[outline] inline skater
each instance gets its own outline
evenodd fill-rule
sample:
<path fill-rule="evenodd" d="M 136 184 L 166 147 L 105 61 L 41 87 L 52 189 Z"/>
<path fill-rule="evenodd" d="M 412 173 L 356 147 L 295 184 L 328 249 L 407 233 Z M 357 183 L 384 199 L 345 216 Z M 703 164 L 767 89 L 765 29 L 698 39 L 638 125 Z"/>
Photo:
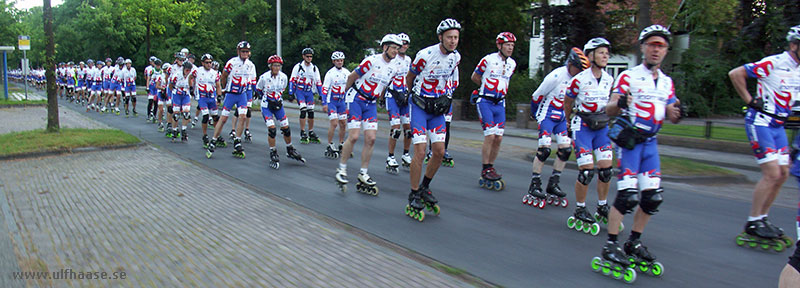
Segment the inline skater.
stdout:
<path fill-rule="evenodd" d="M 169 84 L 170 88 L 173 93 L 172 98 L 173 115 L 173 120 L 176 124 L 174 127 L 172 137 L 174 141 L 178 136 L 178 129 L 179 117 L 183 118 L 180 128 L 181 141 L 184 142 L 188 140 L 188 137 L 186 129 L 191 119 L 191 94 L 192 87 L 189 82 L 189 79 L 194 67 L 188 60 L 182 64 L 182 68 L 173 74 Z"/>
<path fill-rule="evenodd" d="M 312 63 L 314 52 L 311 47 L 302 49 L 303 60 L 294 66 L 291 73 L 288 93 L 297 99 L 300 109 L 300 144 L 317 143 L 321 143 L 313 130 L 314 120 L 314 94 L 321 95 L 322 83 L 317 66 Z M 308 136 L 305 131 L 306 123 L 308 123 Z"/>
<path fill-rule="evenodd" d="M 209 122 L 214 118 L 219 119 L 216 99 L 217 91 L 222 91 L 218 71 L 212 68 L 212 64 L 214 60 L 212 55 L 208 54 L 201 55 L 202 68 L 192 70 L 189 76 L 189 86 L 194 88 L 198 96 L 198 107 L 202 114 L 201 127 L 203 134 L 202 140 L 204 148 L 207 148 L 210 139 L 207 133 L 207 129 Z"/>
<path fill-rule="evenodd" d="M 455 19 L 447 18 L 439 23 L 436 29 L 439 43 L 427 47 L 419 51 L 411 65 L 406 80 L 407 87 L 412 87 L 409 97 L 411 102 L 410 111 L 411 125 L 414 149 L 414 154 L 410 167 L 410 185 L 411 189 L 405 211 L 407 215 L 420 221 L 424 220 L 423 208 L 427 208 L 438 216 L 439 209 L 438 201 L 433 195 L 429 186 L 440 165 L 427 165 L 424 177 L 422 177 L 422 163 L 425 157 L 428 137 L 430 138 L 432 154 L 431 160 L 435 163 L 441 163 L 444 155 L 444 143 L 446 136 L 445 115 L 451 107 L 451 86 L 457 73 L 461 58 L 460 52 L 456 51 L 462 26 Z"/>
<path fill-rule="evenodd" d="M 154 56 L 149 57 L 149 64 L 144 70 L 145 81 L 147 89 L 148 98 L 147 111 L 147 117 L 146 121 L 154 123 L 155 119 L 156 109 L 154 109 L 157 100 L 155 96 L 156 94 L 155 88 L 151 80 L 151 75 L 155 66 L 154 62 L 157 58 Z"/>
<path fill-rule="evenodd" d="M 100 112 L 105 113 L 107 109 L 109 96 L 111 93 L 111 79 L 113 72 L 113 63 L 111 58 L 106 58 L 103 66 L 101 70 L 101 73 L 103 77 L 103 92 L 102 96 L 98 99 L 98 103 L 103 103 Z"/>
<path fill-rule="evenodd" d="M 157 94 L 155 95 L 157 100 L 157 114 L 156 118 L 158 123 L 158 132 L 165 132 L 164 119 L 166 116 L 168 125 L 166 128 L 171 135 L 171 117 L 171 113 L 164 113 L 171 109 L 172 99 L 168 92 L 168 76 L 166 71 L 172 67 L 169 63 L 163 63 L 160 68 L 159 66 L 162 60 L 158 59 L 155 61 L 156 65 L 151 76 L 151 80 L 156 87 Z"/>
<path fill-rule="evenodd" d="M 125 114 L 127 118 L 129 114 L 129 102 L 133 103 L 132 104 L 132 113 L 135 118 L 138 114 L 136 111 L 136 91 L 135 80 L 137 75 L 136 70 L 132 67 L 132 63 L 131 59 L 125 59 L 125 66 L 122 71 L 122 82 L 124 85 L 123 93 L 124 95 Z"/>
<path fill-rule="evenodd" d="M 114 109 L 114 115 L 120 115 L 120 111 L 119 107 L 124 85 L 123 79 L 124 60 L 122 57 L 118 57 L 116 61 L 116 65 L 111 70 L 111 80 L 110 89 L 114 100 L 108 100 L 111 104 Z"/>
<path fill-rule="evenodd" d="M 348 118 L 348 136 L 341 152 L 339 165 L 335 178 L 342 192 L 346 192 L 347 176 L 347 161 L 350 157 L 363 126 L 364 134 L 364 144 L 361 155 L 361 168 L 358 177 L 357 191 L 375 196 L 379 193 L 378 187 L 368 174 L 368 165 L 371 158 L 377 131 L 377 113 L 376 100 L 384 93 L 396 72 L 396 66 L 391 64 L 393 59 L 397 56 L 398 50 L 402 45 L 402 41 L 395 34 L 386 34 L 381 41 L 382 53 L 369 56 L 364 58 L 359 65 L 347 78 L 346 88 L 347 94 L 346 98 Z"/>
<path fill-rule="evenodd" d="M 790 246 L 794 240 L 784 234 L 783 230 L 768 221 L 768 213 L 783 184 L 789 176 L 789 158 L 788 143 L 784 129 L 784 123 L 800 92 L 800 66 L 800 24 L 790 28 L 787 34 L 788 49 L 782 53 L 766 57 L 760 61 L 743 65 L 730 71 L 729 76 L 738 94 L 749 105 L 745 119 L 746 131 L 754 152 L 757 162 L 761 166 L 762 177 L 756 185 L 750 212 L 744 230 L 737 238 L 737 243 L 751 242 L 764 240 L 776 249 L 780 247 L 771 240 L 783 238 L 785 246 Z M 746 85 L 746 77 L 758 78 L 758 93 L 754 98 L 748 91 Z"/>
<path fill-rule="evenodd" d="M 576 210 L 567 222 L 568 227 L 594 235 L 599 234 L 599 225 L 595 221 L 607 221 L 609 209 L 607 198 L 610 181 L 612 177 L 612 161 L 613 155 L 611 142 L 607 135 L 609 118 L 604 111 L 608 102 L 614 80 L 612 76 L 605 71 L 610 55 L 611 44 L 606 39 L 597 37 L 592 39 L 585 44 L 583 51 L 591 63 L 591 68 L 581 72 L 571 79 L 568 86 L 564 103 L 565 111 L 565 117 L 570 123 L 579 171 L 578 177 L 575 183 Z M 594 218 L 586 209 L 586 201 L 588 186 L 595 174 L 593 152 L 596 156 L 597 162 L 597 172 L 599 183 L 597 184 L 598 204 Z M 574 106 L 578 116 L 570 119 L 573 110 Z"/>
<path fill-rule="evenodd" d="M 331 56 L 331 60 L 334 65 L 325 75 L 322 88 L 323 103 L 326 103 L 330 126 L 327 137 L 329 144 L 324 154 L 327 158 L 335 159 L 339 157 L 343 145 L 346 128 L 347 114 L 345 100 L 345 88 L 347 79 L 351 72 L 347 69 L 343 67 L 345 56 L 343 52 L 339 51 L 334 51 Z M 339 146 L 334 146 L 333 137 L 338 127 L 339 134 Z"/>
<path fill-rule="evenodd" d="M 246 41 L 242 41 L 237 44 L 237 56 L 230 59 L 226 64 L 223 70 L 220 82 L 225 84 L 226 94 L 220 119 L 215 128 L 214 135 L 208 145 L 206 154 L 207 158 L 211 157 L 217 145 L 225 145 L 223 139 L 220 134 L 232 107 L 236 104 L 239 114 L 237 131 L 239 131 L 233 141 L 234 145 L 233 156 L 244 159 L 245 155 L 241 142 L 241 137 L 244 124 L 245 115 L 247 111 L 246 107 L 247 101 L 247 90 L 253 80 L 256 76 L 255 65 L 249 60 L 250 54 L 250 43 Z"/>
<path fill-rule="evenodd" d="M 789 261 L 784 266 L 779 278 L 779 288 L 800 287 L 800 243 L 798 243 L 795 248 L 793 255 L 789 257 Z M 799 184 L 800 182 L 800 152 L 800 135 L 797 135 L 792 145 L 791 152 L 791 166 L 790 173 L 795 177 Z M 798 206 L 797 221 L 797 235 L 800 235 L 800 206 Z M 787 121 L 786 126 L 795 129 L 800 128 L 800 123 L 790 123 Z M 791 112 L 796 115 L 796 110 Z"/>
<path fill-rule="evenodd" d="M 69 101 L 72 102 L 75 100 L 76 72 L 73 61 L 69 61 L 65 70 L 66 86 L 66 96 Z"/>
<path fill-rule="evenodd" d="M 505 97 L 507 93 L 510 79 L 515 70 L 516 62 L 511 56 L 515 47 L 516 37 L 512 32 L 500 32 L 495 39 L 498 52 L 487 55 L 481 59 L 471 76 L 471 80 L 480 86 L 477 94 L 476 105 L 484 136 L 482 148 L 482 169 L 479 186 L 490 189 L 501 190 L 505 187 L 501 175 L 497 173 L 493 165 L 498 154 L 503 137 L 505 122 Z"/>
<path fill-rule="evenodd" d="M 568 203 L 566 195 L 559 186 L 560 175 L 572 151 L 570 139 L 567 134 L 567 122 L 564 114 L 564 95 L 571 78 L 589 67 L 589 61 L 580 49 L 573 47 L 569 52 L 565 65 L 554 70 L 546 76 L 542 83 L 532 95 L 531 110 L 538 124 L 539 136 L 537 153 L 533 163 L 531 181 L 528 192 L 523 198 L 523 203 L 541 208 L 544 208 L 546 202 L 555 206 L 567 207 Z M 553 170 L 546 189 L 546 194 L 541 187 L 541 174 L 546 159 L 550 156 L 553 139 L 557 145 L 557 158 L 553 165 Z"/>
<path fill-rule="evenodd" d="M 87 72 L 87 81 L 91 87 L 90 94 L 88 101 L 86 112 L 97 109 L 95 105 L 96 99 L 102 97 L 102 86 L 103 78 L 101 70 L 104 65 L 103 61 L 97 61 L 95 65 L 94 60 L 90 59 L 87 62 L 90 68 Z"/>
<path fill-rule="evenodd" d="M 178 127 L 178 122 L 177 118 L 174 114 L 174 106 L 173 102 L 175 98 L 173 94 L 174 92 L 169 84 L 172 82 L 174 77 L 183 69 L 182 66 L 185 61 L 186 63 L 186 56 L 188 53 L 188 49 L 184 48 L 179 52 L 175 53 L 175 59 L 172 65 L 171 65 L 165 70 L 166 80 L 166 92 L 168 100 L 167 99 L 166 106 L 167 117 L 166 137 L 170 138 L 174 137 L 173 133 Z"/>
<path fill-rule="evenodd" d="M 409 153 L 412 137 L 409 114 L 409 108 L 408 89 L 405 78 L 408 73 L 412 58 L 406 54 L 410 44 L 410 37 L 403 32 L 398 35 L 403 44 L 398 52 L 398 56 L 394 59 L 392 64 L 397 66 L 397 71 L 392 80 L 392 85 L 389 86 L 388 92 L 385 96 L 386 108 L 389 118 L 391 127 L 388 144 L 388 156 L 386 160 L 386 168 L 388 173 L 397 174 L 399 165 L 394 154 L 396 144 L 401 135 L 404 135 L 403 144 L 403 153 L 401 157 L 401 162 L 404 167 L 410 167 L 411 159 Z"/>
<path fill-rule="evenodd" d="M 83 105 L 87 99 L 86 91 L 88 86 L 87 84 L 86 75 L 88 69 L 84 61 L 80 61 L 79 66 L 76 70 L 76 74 L 77 82 L 76 88 L 78 96 L 78 104 Z"/>
<path fill-rule="evenodd" d="M 288 84 L 288 78 L 284 73 L 280 71 L 283 63 L 282 58 L 277 55 L 273 55 L 268 58 L 269 71 L 261 75 L 256 85 L 256 93 L 261 96 L 261 111 L 267 126 L 268 141 L 270 153 L 270 162 L 269 166 L 274 169 L 279 169 L 279 157 L 276 148 L 275 138 L 277 134 L 277 130 L 275 126 L 275 121 L 280 122 L 280 129 L 286 144 L 287 157 L 305 163 L 305 159 L 300 155 L 294 147 L 291 141 L 291 132 L 288 121 L 282 103 L 282 94 Z"/>
<path fill-rule="evenodd" d="M 617 185 L 618 191 L 609 215 L 608 228 L 608 239 L 602 250 L 602 258 L 596 257 L 593 261 L 593 268 L 597 264 L 618 271 L 619 265 L 644 271 L 650 271 L 654 275 L 659 276 L 663 270 L 661 263 L 655 262 L 656 258 L 640 240 L 643 231 L 651 216 L 658 212 L 658 208 L 663 200 L 663 189 L 660 184 L 660 165 L 656 135 L 660 128 L 665 117 L 674 123 L 679 123 L 683 113 L 680 102 L 675 95 L 672 79 L 660 70 L 660 66 L 668 51 L 671 32 L 661 25 L 652 25 L 644 29 L 639 36 L 640 48 L 644 58 L 643 63 L 621 73 L 613 85 L 611 97 L 606 107 L 606 113 L 610 116 L 618 116 L 613 126 L 609 130 L 609 136 L 618 146 L 619 175 Z M 618 244 L 619 225 L 622 221 L 625 214 L 633 211 L 637 207 L 631 234 L 624 246 L 624 251 Z M 635 271 L 625 270 L 625 280 L 632 282 L 635 278 Z"/>

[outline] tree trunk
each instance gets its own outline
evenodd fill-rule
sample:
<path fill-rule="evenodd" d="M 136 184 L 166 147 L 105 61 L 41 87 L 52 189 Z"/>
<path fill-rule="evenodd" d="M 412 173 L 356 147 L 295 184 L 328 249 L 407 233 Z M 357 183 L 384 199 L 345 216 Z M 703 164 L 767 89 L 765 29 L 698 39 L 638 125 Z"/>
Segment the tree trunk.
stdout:
<path fill-rule="evenodd" d="M 247 25 L 248 19 L 246 14 L 242 14 L 244 15 L 240 15 L 241 19 L 240 28 L 241 26 L 241 39 L 239 39 L 243 41 L 246 40 Z M 241 0 L 241 4 L 244 5 L 246 1 L 247 0 Z"/>
<path fill-rule="evenodd" d="M 45 46 L 46 50 L 45 55 L 46 77 L 47 83 L 47 108 L 48 112 L 47 121 L 47 132 L 58 132 L 60 128 L 59 122 L 58 105 L 58 97 L 56 94 L 55 77 L 54 73 L 55 63 L 55 48 L 53 28 L 53 14 L 50 0 L 43 0 L 43 13 L 45 36 Z"/>
<path fill-rule="evenodd" d="M 152 56 L 151 51 L 151 22 L 150 10 L 148 10 L 146 16 L 146 55 L 148 58 Z"/>
<path fill-rule="evenodd" d="M 551 14 L 549 10 L 549 0 L 541 0 L 543 10 L 547 11 L 542 17 L 544 37 L 543 46 L 544 57 L 543 66 L 543 75 L 547 75 L 551 71 L 552 67 L 551 62 L 551 47 L 552 43 L 551 38 L 553 33 L 550 31 L 551 25 L 550 21 L 551 17 Z"/>

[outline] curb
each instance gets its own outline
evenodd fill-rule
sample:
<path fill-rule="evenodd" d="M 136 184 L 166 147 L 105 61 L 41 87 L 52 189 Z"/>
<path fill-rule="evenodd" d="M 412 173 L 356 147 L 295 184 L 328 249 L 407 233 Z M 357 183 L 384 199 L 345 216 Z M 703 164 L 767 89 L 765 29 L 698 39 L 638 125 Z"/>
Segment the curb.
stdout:
<path fill-rule="evenodd" d="M 111 150 L 134 148 L 137 147 L 145 146 L 145 142 L 140 140 L 140 143 L 119 145 L 97 146 L 70 148 L 63 148 L 55 150 L 47 151 L 23 153 L 10 155 L 0 156 L 0 161 L 19 160 L 42 157 L 49 156 L 55 156 L 65 154 L 92 152 Z"/>
<path fill-rule="evenodd" d="M 28 104 L 10 105 L 0 105 L 0 109 L 9 108 L 16 108 L 35 107 L 44 107 L 48 105 L 45 103 L 43 104 Z"/>

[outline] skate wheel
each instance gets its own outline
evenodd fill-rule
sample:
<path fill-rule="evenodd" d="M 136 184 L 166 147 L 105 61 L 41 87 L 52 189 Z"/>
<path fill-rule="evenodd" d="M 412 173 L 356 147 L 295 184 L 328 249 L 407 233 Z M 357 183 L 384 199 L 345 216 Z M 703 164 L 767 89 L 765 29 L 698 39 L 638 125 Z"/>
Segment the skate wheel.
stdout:
<path fill-rule="evenodd" d="M 548 196 L 546 199 L 547 204 L 552 204 L 553 202 L 553 198 L 552 198 Z"/>
<path fill-rule="evenodd" d="M 425 216 L 425 215 L 424 211 L 420 210 L 421 211 L 417 211 L 416 218 L 419 222 L 422 222 L 424 220 Z"/>
<path fill-rule="evenodd" d="M 625 227 L 624 223 L 621 222 L 619 226 L 619 232 L 622 232 L 623 231 Z M 607 218 L 604 222 L 607 224 Z"/>
<path fill-rule="evenodd" d="M 601 270 L 602 274 L 607 276 L 611 274 L 611 262 L 607 261 L 608 260 L 603 260 L 603 266 Z"/>
<path fill-rule="evenodd" d="M 503 189 L 504 187 L 504 182 L 501 180 L 499 180 L 494 182 L 494 190 L 499 191 Z"/>
<path fill-rule="evenodd" d="M 543 209 L 544 209 L 545 205 L 545 201 L 541 199 L 539 199 L 538 208 Z"/>
<path fill-rule="evenodd" d="M 594 257 L 591 261 L 591 267 L 593 272 L 600 272 L 600 271 L 602 267 L 602 259 L 599 257 Z"/>
<path fill-rule="evenodd" d="M 770 244 L 765 243 L 761 243 L 760 246 L 763 250 L 769 250 L 770 246 Z"/>
<path fill-rule="evenodd" d="M 746 242 L 742 236 L 740 235 L 738 235 L 735 240 L 735 241 L 738 246 L 742 246 L 746 244 Z"/>
<path fill-rule="evenodd" d="M 485 180 L 484 182 L 483 178 L 479 178 L 478 180 L 479 187 L 484 188 L 486 188 L 485 184 Z"/>
<path fill-rule="evenodd" d="M 793 245 L 793 241 L 794 242 L 792 238 L 786 235 L 784 235 L 783 237 L 782 235 L 783 242 L 784 240 L 785 248 L 789 249 L 787 248 L 789 248 Z"/>
<path fill-rule="evenodd" d="M 379 188 L 376 186 L 372 188 L 372 194 L 373 196 L 377 196 L 379 193 Z"/>
<path fill-rule="evenodd" d="M 653 276 L 660 277 L 662 274 L 663 276 L 664 269 L 663 265 L 659 262 L 655 261 L 657 262 L 653 262 L 652 266 L 651 273 Z"/>
<path fill-rule="evenodd" d="M 527 194 L 522 197 L 522 203 L 525 205 L 529 205 L 529 206 L 533 204 L 529 202 L 530 198 L 529 200 L 529 195 Z"/>
<path fill-rule="evenodd" d="M 564 199 L 561 199 L 561 206 L 562 208 L 566 208 L 568 205 L 568 200 L 566 198 L 562 198 Z"/>
<path fill-rule="evenodd" d="M 574 229 L 578 231 L 581 231 L 583 227 L 583 221 L 579 219 L 576 219 L 575 222 Z"/>
<path fill-rule="evenodd" d="M 594 223 L 591 223 L 585 222 L 582 230 L 583 230 L 584 233 L 589 234 L 590 234 L 591 231 Z"/>
<path fill-rule="evenodd" d="M 615 279 L 619 280 L 622 279 L 623 275 L 627 269 L 623 269 L 621 266 L 617 265 L 616 265 L 612 271 L 611 276 Z M 630 269 L 629 267 L 628 269 Z"/>
<path fill-rule="evenodd" d="M 591 235 L 596 236 L 598 235 L 600 231 L 600 227 L 598 223 L 593 223 L 591 227 L 590 233 Z"/>
<path fill-rule="evenodd" d="M 206 154 L 207 159 L 210 159 L 212 155 L 212 152 L 207 151 Z"/>
<path fill-rule="evenodd" d="M 775 245 L 773 246 L 773 250 L 777 252 L 782 252 L 785 248 L 785 247 L 784 243 L 782 239 L 776 239 L 775 241 Z"/>
<path fill-rule="evenodd" d="M 572 216 L 570 216 L 567 220 L 567 227 L 571 229 L 575 228 L 576 224 L 576 219 Z"/>
<path fill-rule="evenodd" d="M 626 268 L 623 276 L 622 279 L 624 282 L 629 284 L 634 282 L 636 279 L 636 271 L 630 268 Z"/>
<path fill-rule="evenodd" d="M 428 206 L 428 210 L 434 213 L 434 215 L 438 216 L 440 213 L 440 208 L 438 204 L 435 204 L 432 206 L 425 205 Z"/>

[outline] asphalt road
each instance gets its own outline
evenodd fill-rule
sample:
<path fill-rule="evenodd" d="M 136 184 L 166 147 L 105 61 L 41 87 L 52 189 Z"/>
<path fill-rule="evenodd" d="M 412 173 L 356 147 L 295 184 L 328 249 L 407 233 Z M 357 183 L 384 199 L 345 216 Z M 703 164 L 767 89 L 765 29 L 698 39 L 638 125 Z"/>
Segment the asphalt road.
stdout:
<path fill-rule="evenodd" d="M 172 143 L 141 115 L 137 118 L 86 113 L 90 117 L 144 139 L 160 147 L 256 186 L 264 190 L 454 267 L 464 270 L 491 283 L 507 287 L 618 287 L 623 282 L 591 272 L 590 260 L 599 254 L 605 240 L 605 228 L 595 237 L 568 229 L 565 223 L 574 210 L 573 182 L 577 175 L 575 170 L 564 170 L 561 187 L 571 196 L 568 209 L 547 206 L 543 211 L 520 203 L 529 183 L 531 164 L 520 157 L 501 155 L 496 166 L 506 181 L 506 189 L 499 192 L 482 189 L 477 184 L 480 165 L 480 149 L 465 144 L 470 139 L 480 139 L 482 135 L 459 135 L 473 132 L 453 131 L 452 153 L 456 162 L 455 168 L 441 167 L 431 186 L 443 209 L 440 216 L 427 215 L 422 224 L 404 215 L 409 189 L 408 172 L 402 169 L 398 176 L 385 173 L 388 122 L 382 121 L 369 171 L 381 190 L 378 197 L 356 193 L 354 184 L 360 162 L 357 158 L 349 161 L 350 186 L 346 194 L 340 193 L 333 178 L 338 160 L 323 158 L 324 145 L 300 145 L 296 111 L 288 109 L 295 145 L 308 162 L 304 165 L 286 158 L 282 140 L 278 145 L 282 163 L 279 171 L 269 168 L 265 124 L 257 116 L 252 118 L 253 143 L 245 143 L 246 159 L 238 159 L 231 156 L 232 147 L 218 149 L 211 160 L 205 158 L 199 127 L 191 129 L 189 143 Z M 695 186 L 665 182 L 665 202 L 644 232 L 643 241 L 665 266 L 665 274 L 659 279 L 639 273 L 635 285 L 649 287 L 756 287 L 773 286 L 791 251 L 780 253 L 737 247 L 733 239 L 742 229 L 749 206 L 748 202 L 701 192 L 707 189 L 726 189 L 722 187 Z M 774 207 L 769 217 L 794 237 L 794 209 Z M 318 117 L 316 131 L 324 139 L 328 126 L 326 118 Z M 619 238 L 626 240 L 633 220 L 630 215 L 625 219 L 626 229 Z M 595 208 L 596 194 L 590 193 L 588 202 L 591 212 Z M 144 111 L 145 100 L 140 97 L 139 112 Z M 83 112 L 83 108 L 70 104 L 64 105 Z M 358 159 L 362 142 L 358 143 L 355 154 Z M 546 167 L 543 177 L 547 178 L 552 168 Z"/>

